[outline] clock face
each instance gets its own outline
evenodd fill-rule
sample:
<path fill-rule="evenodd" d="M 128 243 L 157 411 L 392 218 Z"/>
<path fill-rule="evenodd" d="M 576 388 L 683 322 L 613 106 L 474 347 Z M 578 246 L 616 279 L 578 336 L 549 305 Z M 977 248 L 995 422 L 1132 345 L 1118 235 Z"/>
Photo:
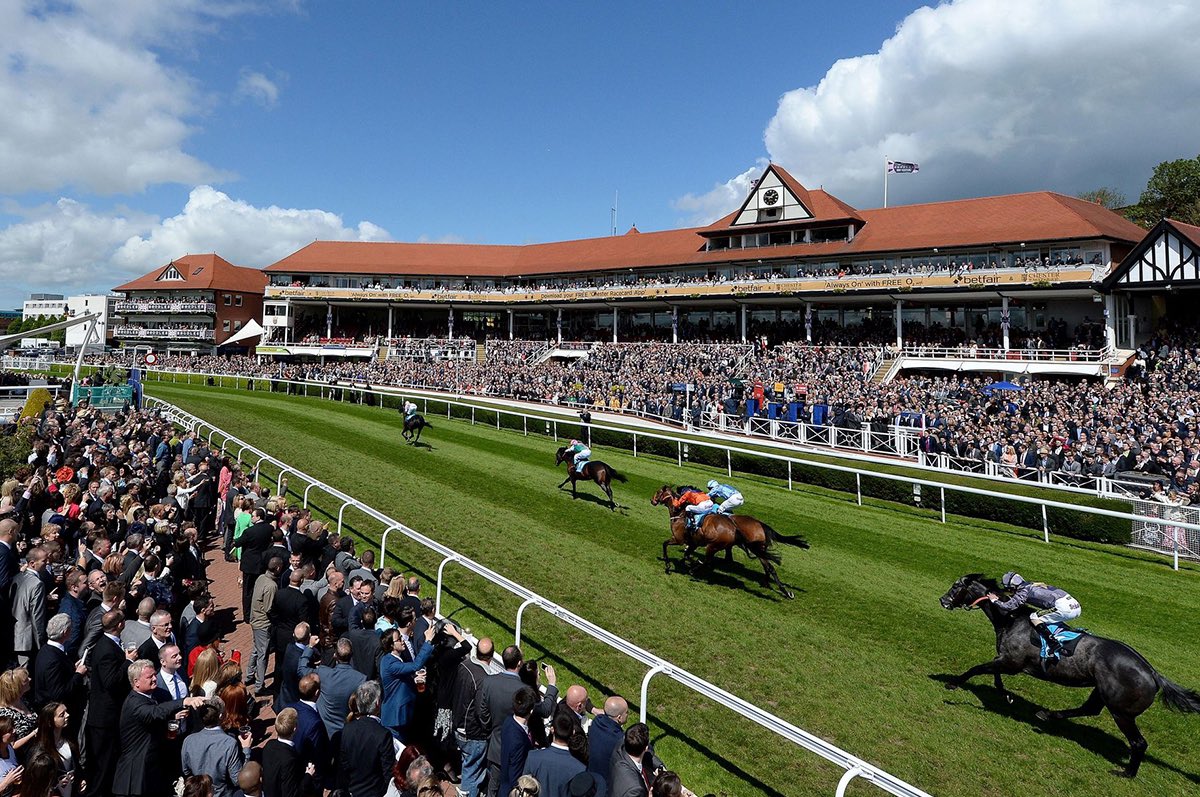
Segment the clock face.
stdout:
<path fill-rule="evenodd" d="M 763 200 L 766 205 L 775 205 L 779 199 L 779 193 L 774 189 L 768 189 L 763 195 Z"/>

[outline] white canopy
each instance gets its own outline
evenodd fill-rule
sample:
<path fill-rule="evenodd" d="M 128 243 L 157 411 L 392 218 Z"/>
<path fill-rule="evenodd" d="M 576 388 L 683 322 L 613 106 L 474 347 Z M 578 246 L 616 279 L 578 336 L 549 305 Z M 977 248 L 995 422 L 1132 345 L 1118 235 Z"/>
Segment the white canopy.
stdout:
<path fill-rule="evenodd" d="M 262 326 L 252 318 L 236 333 L 219 345 L 229 345 L 262 335 L 264 331 Z"/>

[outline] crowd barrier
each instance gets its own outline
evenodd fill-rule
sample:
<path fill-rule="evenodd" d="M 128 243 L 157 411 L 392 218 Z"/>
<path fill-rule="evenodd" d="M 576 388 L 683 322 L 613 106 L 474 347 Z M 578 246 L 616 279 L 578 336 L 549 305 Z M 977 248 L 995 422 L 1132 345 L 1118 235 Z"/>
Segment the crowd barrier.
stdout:
<path fill-rule="evenodd" d="M 902 797 L 930 797 L 927 793 L 820 738 L 579 616 L 512 580 L 422 534 L 345 493 L 271 456 L 214 425 L 163 400 L 147 395 L 147 408 L 159 409 L 165 417 L 181 427 L 194 431 L 209 442 L 231 451 L 237 447 L 239 461 L 248 454 L 258 458 L 254 469 L 260 473 L 264 462 L 277 468 L 277 492 L 283 492 L 285 477 L 294 477 L 307 483 L 303 493 L 304 505 L 308 505 L 310 489 L 319 489 L 341 504 L 338 514 L 338 530 L 340 534 L 346 509 L 352 507 L 386 527 L 380 545 L 380 559 L 386 561 L 388 536 L 395 531 L 442 557 L 438 570 L 435 598 L 437 615 L 441 615 L 441 601 L 447 565 L 455 564 L 522 599 L 515 618 L 515 644 L 520 644 L 523 613 L 530 607 L 539 608 L 565 623 L 648 667 L 641 684 L 640 720 L 646 722 L 649 685 L 654 676 L 661 674 L 771 731 L 782 738 L 814 753 L 842 768 L 844 772 L 836 787 L 835 797 L 844 797 L 848 785 L 857 778 L 870 782 L 888 793 Z"/>

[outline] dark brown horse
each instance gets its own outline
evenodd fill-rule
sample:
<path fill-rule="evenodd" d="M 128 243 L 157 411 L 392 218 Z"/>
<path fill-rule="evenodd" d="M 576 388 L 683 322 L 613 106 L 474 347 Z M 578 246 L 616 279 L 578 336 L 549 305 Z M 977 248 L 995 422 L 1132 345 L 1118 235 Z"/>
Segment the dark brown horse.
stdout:
<path fill-rule="evenodd" d="M 581 472 L 577 470 L 566 447 L 560 447 L 557 451 L 555 465 L 567 462 L 567 477 L 557 486 L 561 488 L 570 482 L 573 499 L 577 498 L 576 483 L 579 479 L 594 481 L 603 490 L 609 499 L 610 509 L 615 510 L 615 503 L 610 483 L 614 481 L 624 483 L 626 478 L 609 465 L 599 460 L 591 460 L 586 463 Z"/>
<path fill-rule="evenodd" d="M 702 567 L 711 568 L 717 553 L 731 550 L 734 546 L 741 547 L 750 557 L 759 559 L 764 571 L 764 586 L 769 588 L 773 582 L 785 598 L 792 599 L 795 595 L 783 585 L 774 566 L 781 563 L 781 557 L 771 546 L 777 535 L 770 526 L 750 516 L 712 513 L 704 517 L 698 529 L 688 531 L 683 506 L 676 508 L 675 499 L 679 497 L 671 487 L 663 485 L 650 501 L 653 506 L 665 505 L 669 510 L 671 535 L 663 544 L 663 557 L 666 573 L 671 571 L 668 548 L 673 545 L 684 547 L 683 563 L 687 566 L 694 550 L 701 545 L 705 545 L 705 556 Z M 798 544 L 803 548 L 809 548 L 807 542 L 800 540 Z"/>
<path fill-rule="evenodd" d="M 996 654 L 993 659 L 975 666 L 946 682 L 946 688 L 955 689 L 976 675 L 993 675 L 995 686 L 1010 704 L 1014 701 L 1002 682 L 1002 676 L 1024 673 L 1062 686 L 1092 688 L 1089 695 L 1081 707 L 1059 711 L 1039 711 L 1036 716 L 1043 721 L 1099 715 L 1106 707 L 1130 744 L 1130 758 L 1126 767 L 1113 773 L 1131 778 L 1136 775 L 1149 745 L 1136 724 L 1136 718 L 1151 706 L 1158 695 L 1168 708 L 1187 713 L 1200 713 L 1200 694 L 1173 683 L 1159 673 L 1136 650 L 1121 642 L 1087 634 L 1080 638 L 1073 654 L 1042 665 L 1038 635 L 1030 623 L 1028 610 L 1002 611 L 989 599 L 989 595 L 1003 592 L 996 582 L 979 574 L 968 574 L 958 579 L 941 598 L 941 605 L 948 610 L 980 608 L 993 625 L 996 637 Z"/>

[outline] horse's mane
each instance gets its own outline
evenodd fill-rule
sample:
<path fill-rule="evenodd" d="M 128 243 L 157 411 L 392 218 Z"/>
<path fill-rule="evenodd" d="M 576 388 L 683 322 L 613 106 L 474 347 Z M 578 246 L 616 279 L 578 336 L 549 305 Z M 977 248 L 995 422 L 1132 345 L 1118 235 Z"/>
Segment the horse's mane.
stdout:
<path fill-rule="evenodd" d="M 990 592 L 996 593 L 1007 592 L 995 579 L 988 577 L 981 573 L 972 573 L 965 576 L 966 579 L 978 582 L 986 588 Z"/>

